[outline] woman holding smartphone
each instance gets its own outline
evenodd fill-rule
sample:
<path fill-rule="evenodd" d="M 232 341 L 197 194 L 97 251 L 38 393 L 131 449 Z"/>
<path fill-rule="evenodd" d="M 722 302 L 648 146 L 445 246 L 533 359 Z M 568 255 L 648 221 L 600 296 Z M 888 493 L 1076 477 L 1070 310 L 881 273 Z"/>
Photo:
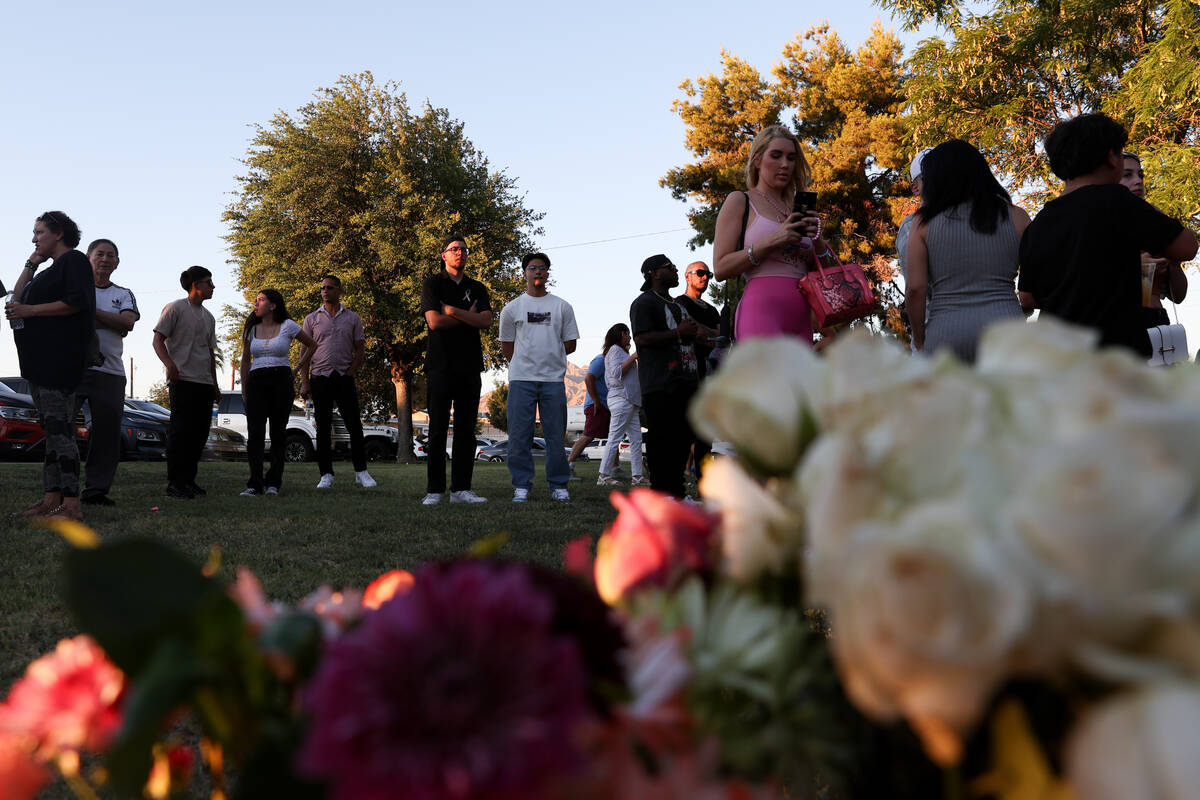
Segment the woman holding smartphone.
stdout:
<path fill-rule="evenodd" d="M 276 289 L 266 289 L 257 294 L 253 310 L 245 324 L 243 334 L 243 355 L 240 368 L 249 435 L 247 445 L 250 476 L 242 496 L 277 495 L 282 481 L 285 459 L 286 426 L 295 395 L 295 386 L 289 356 L 292 340 L 297 339 L 306 347 L 315 348 L 315 342 L 288 314 L 284 299 Z M 263 472 L 266 429 L 268 422 L 272 444 L 270 468 L 264 479 Z"/>
<path fill-rule="evenodd" d="M 809 308 L 796 283 L 815 263 L 815 258 L 829 259 L 830 265 L 837 263 L 827 243 L 821 237 L 821 220 L 810 210 L 798 213 L 792 209 L 796 194 L 806 189 L 812 175 L 796 135 L 784 126 L 774 125 L 763 129 L 754 139 L 746 168 L 747 191 L 728 195 L 718 215 L 714 245 L 715 276 L 719 281 L 745 274 L 747 283 L 736 313 L 734 329 L 736 339 L 790 335 L 811 344 L 813 336 Z"/>

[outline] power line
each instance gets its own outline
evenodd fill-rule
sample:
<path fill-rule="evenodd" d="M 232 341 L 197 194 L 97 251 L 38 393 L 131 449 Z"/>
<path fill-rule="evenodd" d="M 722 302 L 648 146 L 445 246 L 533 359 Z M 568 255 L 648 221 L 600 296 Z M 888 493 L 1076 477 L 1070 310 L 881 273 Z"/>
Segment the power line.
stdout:
<path fill-rule="evenodd" d="M 548 251 L 562 249 L 626 240 L 649 237 L 691 230 L 690 228 L 680 228 L 654 232 L 637 234 L 626 236 L 591 241 L 558 246 L 546 246 L 544 249 Z"/>

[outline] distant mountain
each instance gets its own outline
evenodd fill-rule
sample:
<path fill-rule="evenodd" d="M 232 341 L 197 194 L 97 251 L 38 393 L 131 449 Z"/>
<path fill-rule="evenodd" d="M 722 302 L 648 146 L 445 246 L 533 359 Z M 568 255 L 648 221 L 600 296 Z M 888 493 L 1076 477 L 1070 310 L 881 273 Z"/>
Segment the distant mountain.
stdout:
<path fill-rule="evenodd" d="M 581 406 L 585 403 L 586 394 L 585 378 L 587 374 L 587 369 L 576 365 L 568 361 L 566 374 L 564 380 L 568 407 L 575 406 Z M 481 395 L 479 411 L 485 413 L 487 409 L 487 402 L 491 393 L 490 391 Z"/>

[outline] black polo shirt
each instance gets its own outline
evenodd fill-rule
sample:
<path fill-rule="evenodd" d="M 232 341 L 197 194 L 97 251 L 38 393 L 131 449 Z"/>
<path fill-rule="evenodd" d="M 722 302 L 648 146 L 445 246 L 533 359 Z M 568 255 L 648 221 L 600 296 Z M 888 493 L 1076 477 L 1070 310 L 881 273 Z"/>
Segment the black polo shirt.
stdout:
<path fill-rule="evenodd" d="M 95 293 L 94 278 L 90 263 L 84 253 L 71 249 L 54 260 L 53 264 L 38 271 L 25 289 L 23 303 L 40 304 L 62 301 L 79 310 L 69 315 L 26 318 L 23 328 L 14 332 L 22 376 L 39 386 L 69 392 L 78 386 L 88 365 L 84 362 L 94 331 Z"/>
<path fill-rule="evenodd" d="M 428 330 L 425 372 L 466 372 L 481 373 L 484 368 L 480 329 L 463 323 L 444 330 Z M 421 306 L 422 314 L 431 310 L 441 313 L 445 304 L 468 311 L 474 304 L 476 312 L 491 310 L 489 292 L 482 283 L 465 276 L 457 283 L 443 269 L 439 274 L 427 278 L 423 284 Z"/>

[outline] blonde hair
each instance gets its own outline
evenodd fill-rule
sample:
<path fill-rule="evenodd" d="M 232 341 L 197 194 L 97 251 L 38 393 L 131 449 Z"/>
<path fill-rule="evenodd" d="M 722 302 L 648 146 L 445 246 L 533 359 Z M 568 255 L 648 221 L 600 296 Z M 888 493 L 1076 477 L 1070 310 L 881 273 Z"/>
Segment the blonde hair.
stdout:
<path fill-rule="evenodd" d="M 770 125 L 761 130 L 753 140 L 746 168 L 747 189 L 753 189 L 759 180 L 759 168 L 757 163 L 767 150 L 771 141 L 778 138 L 790 140 L 794 145 L 797 153 L 796 168 L 790 186 L 792 194 L 807 187 L 811 178 L 811 169 L 805 157 L 799 140 L 793 131 L 781 125 Z"/>

